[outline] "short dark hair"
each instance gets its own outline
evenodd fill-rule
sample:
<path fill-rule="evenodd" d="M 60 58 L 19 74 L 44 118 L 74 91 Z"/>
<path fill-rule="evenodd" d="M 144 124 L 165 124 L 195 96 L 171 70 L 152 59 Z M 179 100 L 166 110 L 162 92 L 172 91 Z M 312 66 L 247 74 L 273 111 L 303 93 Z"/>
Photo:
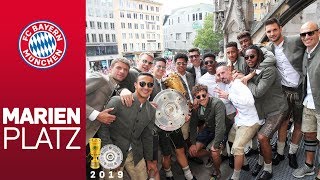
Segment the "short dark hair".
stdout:
<path fill-rule="evenodd" d="M 166 59 L 162 57 L 156 57 L 154 60 L 154 64 L 159 61 L 166 63 Z"/>
<path fill-rule="evenodd" d="M 143 72 L 139 73 L 136 79 L 136 83 L 137 82 L 140 76 L 148 76 L 152 78 L 153 79 L 154 79 L 153 75 L 147 72 Z"/>
<path fill-rule="evenodd" d="M 177 59 L 182 58 L 186 61 L 184 62 L 188 62 L 188 56 L 186 54 L 182 53 L 179 53 L 174 56 L 174 61 L 176 64 L 177 60 Z"/>
<path fill-rule="evenodd" d="M 192 48 L 188 50 L 189 54 L 191 52 L 197 51 L 200 56 L 200 50 L 197 48 Z"/>
<path fill-rule="evenodd" d="M 246 50 L 247 51 L 251 49 L 255 50 L 257 54 L 257 65 L 256 63 L 255 68 L 259 67 L 260 63 L 264 60 L 264 56 L 262 51 L 259 47 L 255 45 L 253 45 L 249 46 Z M 251 72 L 249 66 L 246 66 L 245 71 L 245 75 L 249 74 Z"/>
<path fill-rule="evenodd" d="M 279 20 L 277 18 L 273 17 L 274 18 L 271 18 L 265 21 L 264 26 L 266 27 L 268 25 L 276 23 L 279 27 L 281 26 Z"/>
<path fill-rule="evenodd" d="M 227 62 L 225 62 L 221 61 L 223 62 L 218 62 L 216 66 L 216 69 L 221 66 L 227 66 Z"/>
<path fill-rule="evenodd" d="M 208 87 L 206 85 L 200 84 L 196 84 L 192 89 L 192 95 L 195 96 L 195 94 L 203 90 L 207 92 L 208 92 Z"/>
<path fill-rule="evenodd" d="M 237 49 L 238 49 L 238 47 L 237 43 L 232 41 L 233 42 L 228 42 L 225 47 L 225 48 L 234 47 Z"/>
<path fill-rule="evenodd" d="M 249 37 L 251 40 L 251 35 L 249 31 L 242 31 L 244 32 L 240 32 L 237 36 L 238 41 L 239 40 L 245 37 Z"/>
<path fill-rule="evenodd" d="M 203 55 L 203 60 L 204 62 L 205 58 L 210 57 L 214 58 L 212 59 L 215 60 L 216 56 L 212 53 L 207 53 Z"/>

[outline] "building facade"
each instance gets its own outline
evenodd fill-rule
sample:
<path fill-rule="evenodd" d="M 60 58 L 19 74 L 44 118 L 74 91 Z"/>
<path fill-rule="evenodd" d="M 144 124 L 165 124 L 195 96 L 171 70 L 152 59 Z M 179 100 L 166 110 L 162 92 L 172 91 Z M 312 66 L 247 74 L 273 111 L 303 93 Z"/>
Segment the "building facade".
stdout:
<path fill-rule="evenodd" d="M 213 12 L 213 5 L 207 4 L 196 4 L 198 5 L 187 6 L 189 7 L 180 8 L 173 10 L 169 16 L 164 23 L 164 40 L 165 54 L 173 55 L 178 52 L 185 52 L 189 49 L 193 47 L 193 42 L 197 34 L 197 30 L 203 27 L 205 17 L 209 14 Z"/>
<path fill-rule="evenodd" d="M 88 71 L 102 71 L 108 68 L 111 62 L 114 58 L 118 57 L 118 52 L 116 32 L 115 26 L 116 24 L 114 16 L 114 12 L 112 0 L 87 0 L 86 5 L 86 64 L 87 62 L 86 69 Z"/>
<path fill-rule="evenodd" d="M 160 3 L 148 0 L 113 0 L 116 35 L 119 53 L 119 55 L 125 57 L 129 59 L 136 59 L 141 52 L 148 51 L 154 53 L 154 56 L 162 56 L 163 50 L 163 27 L 162 23 L 163 21 L 162 8 L 162 4 Z"/>

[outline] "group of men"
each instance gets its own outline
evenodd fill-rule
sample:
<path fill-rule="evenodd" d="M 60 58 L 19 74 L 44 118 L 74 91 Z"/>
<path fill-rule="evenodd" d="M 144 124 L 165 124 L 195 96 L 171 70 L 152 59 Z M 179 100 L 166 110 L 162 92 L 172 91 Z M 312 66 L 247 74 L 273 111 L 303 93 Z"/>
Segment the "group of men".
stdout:
<path fill-rule="evenodd" d="M 158 164 L 158 146 L 162 155 L 162 167 L 165 173 L 166 179 L 174 179 L 171 167 L 171 154 L 175 153 L 177 161 L 184 173 L 185 178 L 189 180 L 196 178 L 190 169 L 188 161 L 204 156 L 210 156 L 206 165 L 213 164 L 211 179 L 219 179 L 221 175 L 220 167 L 222 154 L 228 144 L 230 148 L 229 166 L 235 169 L 230 179 L 240 179 L 241 169 L 248 171 L 250 167 L 244 155 L 246 144 L 252 141 L 252 152 L 260 154 L 257 162 L 252 169 L 252 176 L 259 175 L 258 179 L 271 179 L 273 175 L 272 170 L 272 165 L 277 165 L 286 158 L 284 151 L 286 144 L 288 124 L 292 118 L 294 129 L 290 142 L 288 155 L 289 166 L 295 170 L 292 175 L 297 178 L 301 178 L 307 175 L 313 175 L 315 167 L 314 160 L 320 136 L 318 129 L 320 118 L 320 79 L 320 48 L 319 41 L 320 33 L 318 25 L 313 22 L 307 22 L 300 28 L 300 36 L 293 36 L 287 37 L 282 34 L 282 28 L 277 19 L 273 18 L 265 21 L 265 30 L 270 43 L 265 47 L 254 46 L 249 32 L 242 32 L 237 37 L 241 47 L 239 50 L 236 42 L 229 42 L 226 46 L 226 56 L 229 63 L 218 63 L 214 54 L 210 53 L 205 54 L 201 57 L 199 49 L 195 48 L 190 49 L 187 54 L 179 53 L 174 56 L 175 71 L 179 76 L 185 90 L 185 98 L 194 105 L 190 109 L 190 113 L 185 115 L 185 125 L 173 131 L 166 131 L 155 126 L 155 112 L 158 107 L 153 101 L 156 95 L 167 88 L 164 83 L 164 77 L 166 73 L 166 60 L 160 57 L 154 58 L 152 54 L 146 52 L 141 54 L 136 62 L 136 67 L 130 67 L 129 61 L 124 58 L 118 58 L 112 61 L 110 73 L 106 76 L 99 74 L 92 74 L 87 77 L 87 104 L 86 109 L 87 120 L 86 135 L 88 144 L 89 138 L 98 137 L 102 139 L 102 145 L 113 144 L 120 148 L 124 158 L 119 168 L 113 171 L 126 170 L 131 179 L 141 180 L 149 178 L 160 179 Z M 301 139 L 304 133 L 305 164 L 299 168 L 296 155 Z M 272 153 L 270 141 L 275 132 L 279 132 L 276 146 L 276 152 Z M 191 67 L 187 67 L 189 61 L 193 63 Z M 320 179 L 320 171 L 316 178 Z"/>

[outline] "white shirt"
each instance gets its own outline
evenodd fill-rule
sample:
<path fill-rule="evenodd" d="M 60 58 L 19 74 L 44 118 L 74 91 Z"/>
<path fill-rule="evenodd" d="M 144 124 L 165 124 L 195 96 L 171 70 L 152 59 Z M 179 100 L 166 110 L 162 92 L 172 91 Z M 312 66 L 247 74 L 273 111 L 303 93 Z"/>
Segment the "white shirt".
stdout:
<path fill-rule="evenodd" d="M 295 70 L 283 52 L 283 45 L 284 41 L 282 41 L 278 46 L 274 44 L 275 46 L 275 55 L 277 64 L 277 68 L 281 76 L 281 84 L 288 87 L 292 87 L 294 88 L 298 87 L 299 83 L 299 79 L 300 77 L 299 73 Z"/>
<path fill-rule="evenodd" d="M 235 117 L 235 125 L 238 126 L 251 126 L 257 123 L 261 125 L 264 124 L 264 120 L 259 120 L 258 114 L 254 103 L 255 103 L 254 98 L 251 92 L 247 86 L 242 83 L 239 79 L 237 79 L 232 82 L 231 83 L 226 85 L 226 89 L 228 89 L 229 94 L 228 98 L 232 103 L 237 110 L 237 113 Z"/>
<path fill-rule="evenodd" d="M 307 71 L 307 94 L 303 102 L 303 105 L 308 108 L 311 109 L 315 109 L 314 99 L 313 99 L 311 87 L 310 82 L 309 76 Z M 318 42 L 316 46 L 309 52 L 307 51 L 309 50 L 306 50 L 308 57 L 309 59 L 311 54 L 314 51 L 317 46 L 318 46 L 319 42 Z"/>
<path fill-rule="evenodd" d="M 161 90 L 163 90 L 162 83 L 161 84 L 162 80 L 163 79 L 156 79 L 159 84 Z"/>
<path fill-rule="evenodd" d="M 187 87 L 188 95 L 189 93 L 189 98 L 191 102 L 192 104 L 193 102 L 193 98 L 191 93 L 190 88 L 188 84 L 187 77 L 186 79 L 186 74 L 182 75 L 179 73 L 178 73 L 181 77 L 185 83 Z"/>
<path fill-rule="evenodd" d="M 199 79 L 201 76 L 201 70 L 200 66 L 198 67 L 196 67 L 194 66 L 196 76 L 195 80 L 196 84 L 199 83 Z"/>
<path fill-rule="evenodd" d="M 307 94 L 303 102 L 303 105 L 309 109 L 315 109 L 314 98 L 313 100 L 312 92 L 310 84 L 309 76 L 307 72 Z"/>
<path fill-rule="evenodd" d="M 207 72 L 207 73 L 202 76 L 199 80 L 199 84 L 202 84 L 207 86 L 208 88 L 208 92 L 209 96 L 219 98 L 217 94 L 214 91 L 217 87 L 223 90 L 227 90 L 225 88 L 226 85 L 223 83 L 217 83 L 215 77 L 215 75 L 211 75 L 211 74 Z M 226 114 L 228 115 L 233 113 L 237 111 L 236 110 L 232 104 L 230 100 L 222 98 L 221 99 L 226 107 Z"/>

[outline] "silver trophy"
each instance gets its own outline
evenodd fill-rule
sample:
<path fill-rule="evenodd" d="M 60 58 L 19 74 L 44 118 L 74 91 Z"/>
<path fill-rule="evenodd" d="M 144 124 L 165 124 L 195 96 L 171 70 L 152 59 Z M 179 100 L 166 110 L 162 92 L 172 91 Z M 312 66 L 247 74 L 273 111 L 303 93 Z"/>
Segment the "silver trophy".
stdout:
<path fill-rule="evenodd" d="M 123 160 L 123 154 L 120 148 L 115 145 L 111 144 L 107 144 L 109 145 L 106 145 L 101 148 L 101 152 L 99 157 L 99 161 L 102 167 L 103 167 L 110 170 L 115 169 L 120 166 Z"/>
<path fill-rule="evenodd" d="M 185 117 L 188 113 L 188 106 L 186 98 L 181 93 L 176 90 L 172 89 L 167 89 L 158 93 L 154 99 L 154 101 L 158 106 L 157 110 L 156 111 L 156 117 L 155 124 L 161 129 L 167 131 L 173 131 L 180 128 L 185 122 Z"/>

